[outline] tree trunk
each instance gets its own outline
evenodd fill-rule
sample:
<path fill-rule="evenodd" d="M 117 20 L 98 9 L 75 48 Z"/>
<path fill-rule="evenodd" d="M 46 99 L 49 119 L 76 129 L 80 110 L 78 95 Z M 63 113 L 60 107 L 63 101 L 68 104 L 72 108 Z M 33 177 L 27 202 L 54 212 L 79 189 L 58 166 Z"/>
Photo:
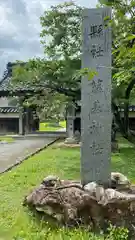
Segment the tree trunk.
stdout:
<path fill-rule="evenodd" d="M 118 106 L 114 103 L 116 102 L 112 101 L 112 111 L 114 115 L 116 122 L 119 127 L 120 131 L 123 137 L 124 135 L 125 137 L 125 133 L 124 124 L 119 111 L 118 108 Z"/>
<path fill-rule="evenodd" d="M 127 88 L 125 94 L 125 101 L 126 99 L 124 106 L 124 123 L 125 133 L 125 137 L 128 138 L 129 134 L 129 101 L 131 92 L 135 84 L 135 79 L 132 79 Z"/>

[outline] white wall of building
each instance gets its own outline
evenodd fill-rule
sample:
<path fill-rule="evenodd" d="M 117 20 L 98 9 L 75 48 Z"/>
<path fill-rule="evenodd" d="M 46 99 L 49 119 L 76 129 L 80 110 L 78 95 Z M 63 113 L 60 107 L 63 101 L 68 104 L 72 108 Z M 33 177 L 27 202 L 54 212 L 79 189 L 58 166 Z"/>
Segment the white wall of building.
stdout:
<path fill-rule="evenodd" d="M 12 106 L 16 106 L 16 98 L 14 97 L 15 98 L 11 97 L 6 98 L 8 97 L 1 97 L 0 100 L 0 107 L 5 107 Z"/>
<path fill-rule="evenodd" d="M 8 107 L 8 102 L 9 102 L 8 98 L 4 97 L 1 97 L 0 100 L 0 107 Z"/>

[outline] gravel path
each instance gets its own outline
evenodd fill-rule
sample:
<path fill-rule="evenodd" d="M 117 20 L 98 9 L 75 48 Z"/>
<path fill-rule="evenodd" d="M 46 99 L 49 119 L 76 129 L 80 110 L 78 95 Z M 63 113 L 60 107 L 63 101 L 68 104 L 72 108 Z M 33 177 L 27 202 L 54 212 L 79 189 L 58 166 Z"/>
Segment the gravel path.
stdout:
<path fill-rule="evenodd" d="M 35 152 L 41 148 L 43 148 L 45 145 L 50 143 L 54 141 L 54 138 L 34 138 L 32 139 L 24 139 L 18 140 L 20 139 L 15 139 L 15 142 L 11 143 L 6 143 L 0 144 L 0 173 L 3 172 L 10 167 L 15 164 L 19 161 L 19 162 L 28 155 Z"/>

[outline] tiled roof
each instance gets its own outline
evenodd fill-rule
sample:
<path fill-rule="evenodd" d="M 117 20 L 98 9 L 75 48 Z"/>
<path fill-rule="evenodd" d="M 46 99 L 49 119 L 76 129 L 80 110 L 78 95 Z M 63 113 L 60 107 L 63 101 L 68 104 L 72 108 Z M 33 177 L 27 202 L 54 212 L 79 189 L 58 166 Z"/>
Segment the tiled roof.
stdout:
<path fill-rule="evenodd" d="M 5 93 L 8 92 L 33 92 L 37 92 L 41 90 L 41 88 L 37 86 L 38 87 L 34 86 L 33 87 L 29 86 L 21 85 L 20 84 L 15 86 L 11 84 L 12 71 L 12 67 L 18 64 L 14 63 L 8 63 L 7 66 L 7 70 L 5 72 L 3 77 L 0 82 L 0 94 L 1 96 L 4 95 L 4 91 Z M 26 63 L 21 64 L 23 65 Z"/>
<path fill-rule="evenodd" d="M 8 86 L 11 78 L 9 77 L 6 78 L 0 82 L 0 91 L 8 90 L 6 89 L 10 86 Z"/>
<path fill-rule="evenodd" d="M 0 107 L 0 113 L 19 113 L 19 109 L 16 107 Z"/>
<path fill-rule="evenodd" d="M 20 91 L 25 92 L 25 91 L 27 92 L 31 91 L 35 92 L 33 91 L 37 92 L 39 89 L 39 92 L 41 88 L 39 87 L 36 88 L 36 86 L 31 87 L 33 86 L 28 87 L 30 86 L 20 85 L 20 84 L 15 86 L 11 84 L 11 77 L 7 77 L 4 81 L 0 82 L 0 92 L 8 91 L 11 92 L 9 91 L 14 92 L 22 92 Z"/>

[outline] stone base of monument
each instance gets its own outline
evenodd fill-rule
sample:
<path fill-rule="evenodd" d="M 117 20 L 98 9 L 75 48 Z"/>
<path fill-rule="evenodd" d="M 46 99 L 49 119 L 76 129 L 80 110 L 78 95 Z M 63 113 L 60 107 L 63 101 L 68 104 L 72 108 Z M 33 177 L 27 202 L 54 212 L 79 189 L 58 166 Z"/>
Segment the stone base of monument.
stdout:
<path fill-rule="evenodd" d="M 68 148 L 80 148 L 81 147 L 81 143 L 80 142 L 78 143 L 74 143 L 70 144 L 72 143 L 68 144 L 70 143 L 65 143 L 65 141 L 63 142 L 61 142 L 55 145 L 54 147 L 58 147 L 63 148 L 61 147 L 65 148 L 63 147 Z"/>
<path fill-rule="evenodd" d="M 48 216 L 55 220 L 55 222 L 69 226 L 73 225 L 75 226 L 82 225 L 90 227 L 94 230 L 105 230 L 109 222 L 110 222 L 116 226 L 127 227 L 131 233 L 134 232 L 135 224 L 135 186 L 130 185 L 129 180 L 123 175 L 119 173 L 112 173 L 111 176 L 112 188 L 106 188 L 94 182 L 92 182 L 84 186 L 81 185 L 81 182 L 77 181 L 65 180 L 61 180 L 57 177 L 53 176 L 49 176 L 43 180 L 40 186 L 32 191 L 29 195 L 25 197 L 23 205 L 28 206 L 35 211 L 44 214 L 44 216 Z"/>
<path fill-rule="evenodd" d="M 68 138 L 63 142 L 61 142 L 55 145 L 55 147 L 65 147 L 74 148 L 79 147 L 80 149 L 81 145 L 81 142 L 80 142 L 73 138 Z M 111 151 L 114 153 L 119 152 L 118 142 L 112 142 L 111 145 Z"/>
<path fill-rule="evenodd" d="M 81 145 L 80 140 L 73 137 L 74 138 L 66 138 L 64 142 L 58 143 L 58 146 L 61 147 L 80 147 Z"/>
<path fill-rule="evenodd" d="M 72 137 L 73 138 L 66 138 L 65 140 L 65 144 L 78 144 L 79 142 L 76 138 Z"/>

